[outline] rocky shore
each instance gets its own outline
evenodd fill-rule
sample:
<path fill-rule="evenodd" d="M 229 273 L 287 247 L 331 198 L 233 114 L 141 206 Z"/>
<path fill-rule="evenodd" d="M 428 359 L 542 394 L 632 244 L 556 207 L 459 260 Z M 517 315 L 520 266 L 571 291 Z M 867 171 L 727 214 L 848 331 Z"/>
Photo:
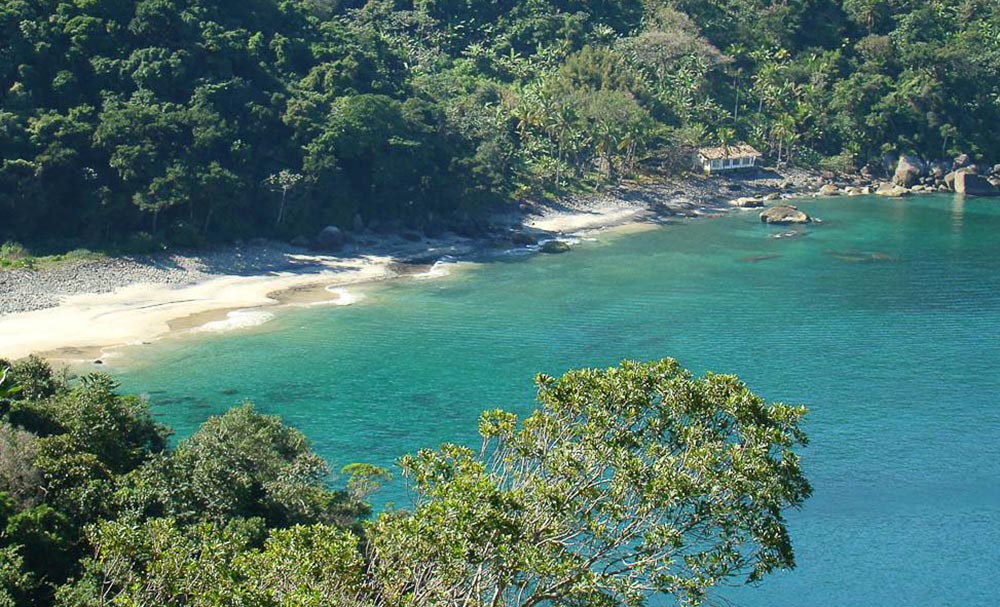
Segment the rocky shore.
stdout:
<path fill-rule="evenodd" d="M 67 262 L 40 270 L 0 270 L 0 356 L 17 356 L 32 352 L 69 352 L 61 358 L 83 359 L 100 357 L 103 347 L 141 342 L 200 323 L 219 323 L 235 311 L 278 305 L 343 305 L 358 298 L 341 287 L 413 274 L 433 274 L 431 266 L 439 259 L 474 261 L 516 248 L 539 253 L 560 253 L 570 248 L 563 238 L 627 224 L 666 223 L 692 218 L 717 216 L 743 208 L 786 205 L 794 199 L 809 196 L 877 192 L 879 183 L 866 177 L 782 169 L 712 177 L 698 175 L 625 183 L 598 193 L 568 196 L 555 201 L 525 201 L 516 208 L 504 207 L 477 218 L 460 218 L 421 232 L 380 229 L 343 230 L 331 225 L 318 230 L 313 242 L 289 243 L 259 240 L 214 248 L 192 254 L 170 253 Z M 791 211 L 778 209 L 782 217 L 796 215 Z"/>
<path fill-rule="evenodd" d="M 764 196 L 770 194 L 801 195 L 815 186 L 817 175 L 795 170 L 781 175 L 765 171 L 753 176 L 680 178 L 647 183 L 628 183 L 594 194 L 568 196 L 556 202 L 524 202 L 516 211 L 498 210 L 485 220 L 469 221 L 428 235 L 404 232 L 385 234 L 369 230 L 333 236 L 325 252 L 275 241 L 259 240 L 187 254 L 170 253 L 67 262 L 41 270 L 19 269 L 0 271 L 0 316 L 51 308 L 73 295 L 110 293 L 136 283 L 182 287 L 222 276 L 244 276 L 281 273 L 319 274 L 328 269 L 328 257 L 348 259 L 366 255 L 390 256 L 405 268 L 442 254 L 473 255 L 487 249 L 521 245 L 528 246 L 581 230 L 602 229 L 625 223 L 658 222 L 673 218 L 711 216 L 729 211 L 733 197 Z M 330 232 L 324 230 L 319 236 L 331 239 Z"/>

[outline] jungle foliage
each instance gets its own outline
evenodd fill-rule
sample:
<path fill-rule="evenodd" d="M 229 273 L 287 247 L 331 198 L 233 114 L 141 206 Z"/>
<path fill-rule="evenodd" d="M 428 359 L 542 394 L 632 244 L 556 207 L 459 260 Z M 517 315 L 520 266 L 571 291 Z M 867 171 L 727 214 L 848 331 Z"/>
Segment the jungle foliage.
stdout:
<path fill-rule="evenodd" d="M 589 0 L 4 0 L 0 5 L 0 240 L 12 240 L 51 249 L 117 244 L 138 250 L 255 235 L 312 236 L 323 224 L 422 227 L 528 194 L 617 180 L 638 170 L 645 157 L 671 158 L 688 145 L 747 140 L 774 156 L 814 165 L 824 159 L 855 168 L 893 150 L 937 158 L 961 151 L 994 159 L 1000 157 L 1000 8 L 993 0 Z"/>

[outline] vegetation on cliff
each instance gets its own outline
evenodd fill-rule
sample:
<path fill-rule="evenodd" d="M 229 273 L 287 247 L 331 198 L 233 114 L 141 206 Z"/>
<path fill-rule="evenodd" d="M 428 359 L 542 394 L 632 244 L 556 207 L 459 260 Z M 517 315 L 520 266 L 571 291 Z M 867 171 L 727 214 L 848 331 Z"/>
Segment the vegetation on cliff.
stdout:
<path fill-rule="evenodd" d="M 961 151 L 992 158 L 1000 156 L 995 130 L 1000 118 L 1000 9 L 990 0 L 843 0 L 831 1 L 545 0 L 458 1 L 346 0 L 9 0 L 0 7 L 0 238 L 53 248 L 123 243 L 140 250 L 165 240 L 180 245 L 253 235 L 310 236 L 326 224 L 425 226 L 496 201 L 579 183 L 615 180 L 636 170 L 651 153 L 668 166 L 684 166 L 686 145 L 747 140 L 777 157 L 846 168 L 879 159 L 884 151 L 913 152 L 930 159 Z"/>

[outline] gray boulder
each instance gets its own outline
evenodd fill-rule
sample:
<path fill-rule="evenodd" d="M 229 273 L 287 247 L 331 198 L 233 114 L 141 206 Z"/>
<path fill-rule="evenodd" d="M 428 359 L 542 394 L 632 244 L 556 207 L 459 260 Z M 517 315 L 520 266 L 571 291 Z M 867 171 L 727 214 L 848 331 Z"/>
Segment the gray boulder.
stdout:
<path fill-rule="evenodd" d="M 318 234 L 313 244 L 314 248 L 319 250 L 334 251 L 341 249 L 346 242 L 346 238 L 342 230 L 335 226 L 327 226 Z"/>
<path fill-rule="evenodd" d="M 928 168 L 929 175 L 937 182 L 940 182 L 949 171 L 949 167 L 945 162 L 939 161 L 931 162 Z"/>
<path fill-rule="evenodd" d="M 904 155 L 900 157 L 892 180 L 894 184 L 905 187 L 910 187 L 915 184 L 924 173 L 926 166 L 922 160 L 913 156 Z"/>
<path fill-rule="evenodd" d="M 761 222 L 769 224 L 806 224 L 812 221 L 811 217 L 796 207 L 791 205 L 777 205 L 760 213 L 760 218 Z"/>
<path fill-rule="evenodd" d="M 545 242 L 540 248 L 541 253 L 555 254 L 564 253 L 570 251 L 570 247 L 568 243 L 558 240 L 552 240 Z"/>
<path fill-rule="evenodd" d="M 992 196 L 998 194 L 997 189 L 985 178 L 981 176 L 966 172 L 959 172 L 955 174 L 954 187 L 954 191 L 960 194 L 976 196 Z"/>
<path fill-rule="evenodd" d="M 874 193 L 879 196 L 890 197 L 903 197 L 908 195 L 909 191 L 907 188 L 889 183 L 882 183 Z"/>
<path fill-rule="evenodd" d="M 764 202 L 762 199 L 753 197 L 740 197 L 729 202 L 729 205 L 740 208 L 758 208 L 764 206 Z"/>
<path fill-rule="evenodd" d="M 977 173 L 974 166 L 959 169 L 947 174 L 944 178 L 943 183 L 952 191 L 956 191 L 956 182 L 958 174 L 969 174 L 976 175 Z"/>
<path fill-rule="evenodd" d="M 971 158 L 968 154 L 962 153 L 957 156 L 953 159 L 953 163 L 952 167 L 954 171 L 955 170 L 969 166 L 972 162 Z"/>
<path fill-rule="evenodd" d="M 836 196 L 840 194 L 840 190 L 836 185 L 830 184 L 826 184 L 820 188 L 818 193 L 822 196 Z"/>

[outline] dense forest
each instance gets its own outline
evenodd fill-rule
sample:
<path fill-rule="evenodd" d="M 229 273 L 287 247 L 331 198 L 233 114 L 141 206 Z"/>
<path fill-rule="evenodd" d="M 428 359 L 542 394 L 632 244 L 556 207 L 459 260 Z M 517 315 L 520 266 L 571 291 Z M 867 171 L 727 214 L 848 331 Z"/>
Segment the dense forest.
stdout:
<path fill-rule="evenodd" d="M 764 402 L 734 376 L 711 374 L 695 379 L 670 358 L 651 363 L 626 362 L 613 369 L 572 371 L 559 378 L 538 376 L 538 407 L 525 418 L 499 410 L 484 412 L 479 423 L 480 448 L 448 444 L 404 457 L 399 463 L 414 501 L 372 516 L 364 502 L 388 477 L 388 472 L 366 464 L 350 464 L 342 489 L 331 488 L 327 467 L 301 433 L 245 404 L 207 421 L 192 435 L 171 445 L 168 430 L 152 420 L 145 400 L 120 395 L 110 377 L 94 373 L 70 382 L 38 358 L 0 363 L 0 605 L 79 607 L 423 607 L 635 606 L 651 593 L 667 593 L 684 605 L 699 605 L 720 583 L 758 580 L 773 570 L 795 566 L 784 514 L 811 495 L 796 452 L 807 440 L 799 426 L 805 409 Z"/>
<path fill-rule="evenodd" d="M 323 225 L 428 229 L 487 206 L 532 195 L 619 180 L 651 158 L 668 169 L 685 168 L 685 148 L 700 144 L 748 140 L 776 159 L 845 170 L 880 161 L 885 152 L 914 153 L 932 159 L 963 152 L 993 160 L 1000 158 L 1000 5 L 989 0 L 369 0 L 2 0 L 0 11 L 0 238 L 51 249 L 114 244 L 143 248 L 165 242 L 183 246 L 255 235 L 312 236 Z"/>

